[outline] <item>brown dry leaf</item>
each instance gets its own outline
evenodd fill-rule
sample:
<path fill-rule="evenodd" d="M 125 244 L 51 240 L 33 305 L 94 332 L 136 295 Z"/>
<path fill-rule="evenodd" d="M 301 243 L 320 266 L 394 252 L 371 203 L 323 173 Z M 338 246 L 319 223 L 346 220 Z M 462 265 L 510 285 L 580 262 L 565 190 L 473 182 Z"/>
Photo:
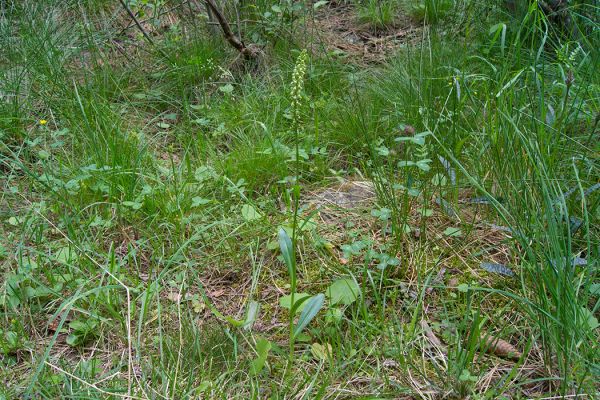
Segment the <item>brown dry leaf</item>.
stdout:
<path fill-rule="evenodd" d="M 171 301 L 175 303 L 180 303 L 182 298 L 181 294 L 177 292 L 169 292 L 167 296 L 167 298 Z"/>
<path fill-rule="evenodd" d="M 416 133 L 416 129 L 413 126 L 409 125 L 405 125 L 403 132 L 405 136 L 412 136 Z"/>
<path fill-rule="evenodd" d="M 56 332 L 58 329 L 59 322 L 59 318 L 55 318 L 55 319 L 51 321 L 48 325 L 48 330 L 51 332 Z"/>
<path fill-rule="evenodd" d="M 47 324 L 47 328 L 49 332 L 54 332 L 58 331 L 59 326 L 62 316 L 59 315 Z M 67 317 L 63 325 L 63 329 L 67 326 L 71 318 Z"/>
<path fill-rule="evenodd" d="M 485 346 L 486 352 L 493 354 L 499 357 L 511 360 L 515 360 L 521 359 L 522 353 L 516 349 L 513 345 L 502 339 L 489 335 L 481 335 L 481 341 Z"/>
<path fill-rule="evenodd" d="M 444 346 L 441 342 L 440 340 L 435 334 L 432 329 L 429 325 L 426 320 L 421 320 L 421 326 L 426 336 L 434 346 L 440 348 L 444 348 Z"/>
<path fill-rule="evenodd" d="M 459 281 L 458 278 L 454 277 L 453 277 L 449 279 L 447 286 L 450 288 L 454 288 L 458 286 L 459 285 Z"/>

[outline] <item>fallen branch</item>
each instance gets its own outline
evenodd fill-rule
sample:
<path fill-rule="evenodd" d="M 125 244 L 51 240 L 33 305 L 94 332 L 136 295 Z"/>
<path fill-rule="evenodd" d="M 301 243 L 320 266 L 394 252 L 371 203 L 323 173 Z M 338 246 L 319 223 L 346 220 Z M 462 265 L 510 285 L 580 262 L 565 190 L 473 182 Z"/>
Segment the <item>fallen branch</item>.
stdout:
<path fill-rule="evenodd" d="M 157 48 L 161 55 L 168 59 L 170 58 L 162 49 L 158 48 L 153 40 L 150 36 L 145 30 L 133 12 L 124 0 L 119 0 L 119 1 L 130 17 L 142 34 L 145 39 L 153 46 Z"/>
<path fill-rule="evenodd" d="M 205 0 L 205 3 L 209 11 L 216 19 L 222 30 L 226 40 L 231 46 L 235 48 L 247 59 L 252 59 L 257 57 L 259 53 L 258 49 L 254 45 L 246 46 L 233 32 L 229 24 L 221 11 L 215 3 L 214 0 Z"/>

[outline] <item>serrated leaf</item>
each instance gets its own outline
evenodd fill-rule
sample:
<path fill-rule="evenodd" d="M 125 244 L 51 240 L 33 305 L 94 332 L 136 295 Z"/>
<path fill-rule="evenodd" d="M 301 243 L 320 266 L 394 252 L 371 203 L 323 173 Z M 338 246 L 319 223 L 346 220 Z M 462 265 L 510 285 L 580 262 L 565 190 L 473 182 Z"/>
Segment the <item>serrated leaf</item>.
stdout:
<path fill-rule="evenodd" d="M 305 306 L 300 316 L 297 324 L 294 330 L 293 335 L 294 339 L 314 318 L 318 313 L 322 307 L 324 302 L 325 297 L 321 292 L 307 301 Z"/>
<path fill-rule="evenodd" d="M 331 305 L 340 304 L 349 305 L 358 299 L 360 289 L 354 279 L 350 278 L 344 278 L 336 280 L 327 290 L 326 293 Z"/>

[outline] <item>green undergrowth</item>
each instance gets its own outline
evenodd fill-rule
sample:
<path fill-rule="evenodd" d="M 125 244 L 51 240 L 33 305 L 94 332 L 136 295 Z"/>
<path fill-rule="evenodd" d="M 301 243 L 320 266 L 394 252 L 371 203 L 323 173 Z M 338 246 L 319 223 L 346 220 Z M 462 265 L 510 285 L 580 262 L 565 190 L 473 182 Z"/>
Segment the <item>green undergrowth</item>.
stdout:
<path fill-rule="evenodd" d="M 119 4 L 101 1 L 43 1 L 5 1 L 0 9 L 0 353 L 0 398 L 368 398 L 531 398 L 560 395 L 595 397 L 598 390 L 598 276 L 600 197 L 598 163 L 599 96 L 596 7 L 582 0 L 553 15 L 542 7 L 468 1 L 256 2 L 236 9 L 231 1 L 223 12 L 247 42 L 262 45 L 259 60 L 244 60 L 206 23 L 208 16 L 189 1 L 125 1 L 151 38 L 147 41 Z M 353 11 L 357 27 L 371 26 L 375 35 L 390 35 L 408 20 L 419 36 L 397 45 L 382 63 L 366 65 L 326 49 L 311 33 L 321 14 L 336 15 L 336 6 Z"/>

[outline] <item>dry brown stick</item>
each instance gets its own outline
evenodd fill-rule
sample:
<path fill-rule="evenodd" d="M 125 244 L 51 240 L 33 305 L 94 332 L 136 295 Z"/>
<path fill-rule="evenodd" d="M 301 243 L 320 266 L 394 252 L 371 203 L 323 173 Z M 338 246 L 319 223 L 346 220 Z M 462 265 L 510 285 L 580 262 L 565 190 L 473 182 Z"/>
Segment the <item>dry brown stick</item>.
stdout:
<path fill-rule="evenodd" d="M 145 19 L 141 21 L 138 20 L 140 24 L 145 23 L 151 20 L 162 16 L 176 10 L 186 4 L 187 3 L 188 4 L 191 2 L 188 0 L 186 0 L 181 3 L 167 10 L 163 11 L 162 11 L 155 17 L 150 17 Z M 132 22 L 122 29 L 119 33 L 119 35 L 123 34 L 126 30 L 130 29 L 134 24 L 135 26 L 135 20 L 132 20 Z M 131 18 L 131 14 L 129 14 L 130 16 Z"/>
<path fill-rule="evenodd" d="M 243 55 L 248 59 L 256 57 L 257 53 L 251 47 L 247 47 L 242 41 L 235 36 L 231 29 L 229 24 L 223 15 L 221 11 L 217 6 L 213 0 L 205 0 L 206 5 L 211 11 L 219 24 L 220 25 L 226 40 Z"/>
<path fill-rule="evenodd" d="M 141 24 L 133 12 L 124 0 L 119 0 L 121 4 L 144 37 L 150 44 L 155 45 L 154 41 L 153 40 L 148 34 L 142 26 Z"/>
<path fill-rule="evenodd" d="M 119 1 L 130 17 L 133 21 L 144 37 L 152 46 L 156 47 L 159 52 L 166 58 L 168 59 L 170 58 L 162 49 L 158 48 L 153 40 L 145 30 L 135 15 L 125 1 L 126 0 L 119 0 Z"/>

